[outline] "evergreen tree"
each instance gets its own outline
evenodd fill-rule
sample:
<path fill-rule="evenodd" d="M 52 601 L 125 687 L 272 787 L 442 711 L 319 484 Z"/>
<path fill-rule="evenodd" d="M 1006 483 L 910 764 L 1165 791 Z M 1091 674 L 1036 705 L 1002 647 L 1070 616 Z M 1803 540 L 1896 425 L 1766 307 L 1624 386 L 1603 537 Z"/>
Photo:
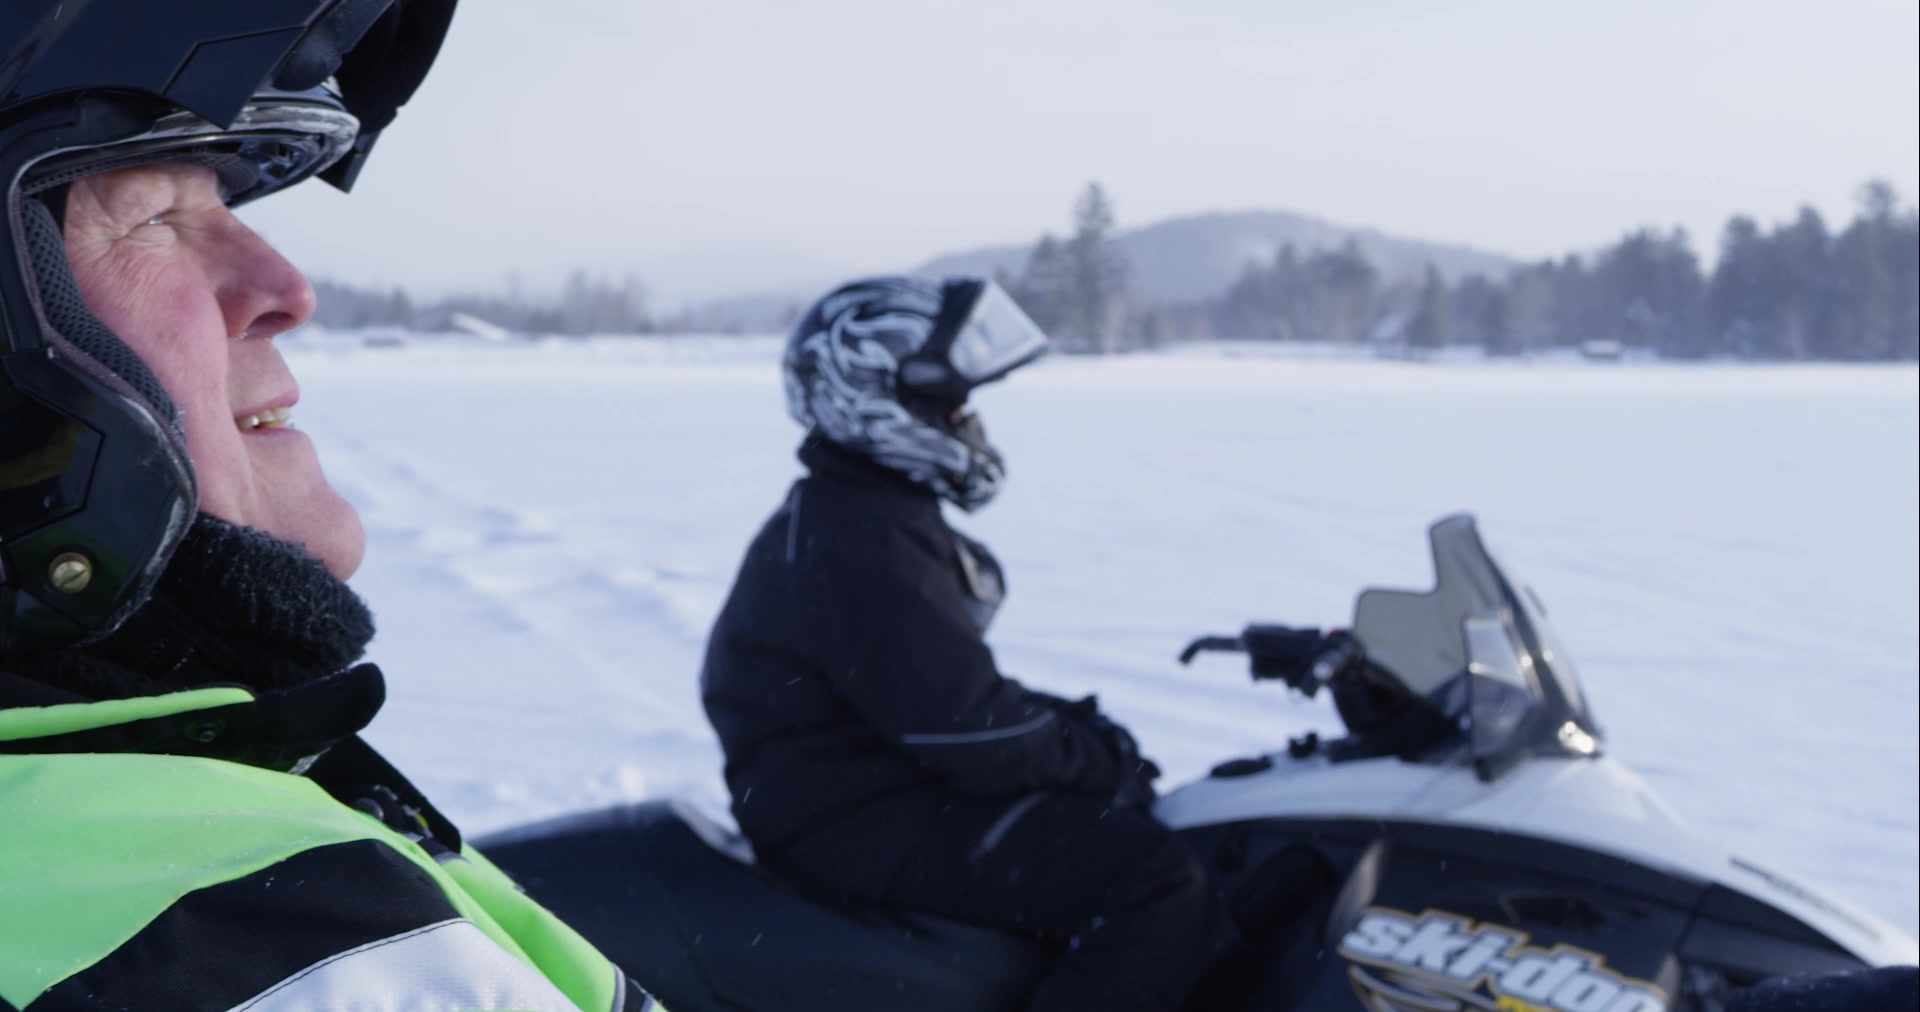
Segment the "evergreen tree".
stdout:
<path fill-rule="evenodd" d="M 1547 347 L 1556 343 L 1558 317 L 1555 266 L 1551 261 L 1544 261 L 1517 270 L 1510 276 L 1507 286 L 1506 322 L 1510 344 L 1518 352 Z"/>
<path fill-rule="evenodd" d="M 1046 233 L 1035 245 L 1020 276 L 1008 289 L 1033 320 L 1044 330 L 1058 338 L 1069 324 L 1071 273 L 1064 249 L 1056 237 Z"/>
<path fill-rule="evenodd" d="M 1823 218 L 1812 207 L 1802 207 L 1793 223 L 1775 231 L 1770 240 L 1781 287 L 1777 338 L 1782 356 L 1802 358 L 1815 353 L 1833 316 L 1834 294 L 1831 258 L 1831 237 Z"/>
<path fill-rule="evenodd" d="M 1650 348 L 1664 354 L 1694 358 L 1709 351 L 1699 331 L 1704 285 L 1699 266 L 1684 229 L 1665 236 L 1648 228 L 1630 234 L 1603 254 L 1593 276 L 1593 294 L 1610 328 L 1603 336 L 1613 337 L 1628 346 Z"/>
<path fill-rule="evenodd" d="M 1777 252 L 1752 218 L 1740 215 L 1730 220 L 1723 231 L 1720 256 L 1707 291 L 1707 337 L 1715 349 L 1745 356 L 1783 357 L 1788 351 L 1781 329 L 1783 290 L 1777 264 Z"/>
<path fill-rule="evenodd" d="M 569 274 L 557 311 L 558 321 L 557 332 L 575 336 L 637 333 L 645 330 L 644 292 L 638 280 L 629 275 L 617 283 L 590 277 L 585 270 L 577 269 Z"/>
<path fill-rule="evenodd" d="M 1298 254 L 1290 243 L 1282 246 L 1269 265 L 1250 260 L 1241 276 L 1223 296 L 1217 317 L 1217 327 L 1224 336 L 1270 340 L 1288 340 L 1297 337 L 1299 329 L 1295 319 L 1301 297 L 1302 279 Z"/>
<path fill-rule="evenodd" d="M 1450 343 L 1479 344 L 1488 355 L 1505 356 L 1522 354 L 1526 348 L 1518 339 L 1509 322 L 1509 300 L 1506 288 L 1477 273 L 1465 279 L 1454 288 L 1447 301 L 1451 336 Z M 1518 290 L 1520 283 L 1517 275 L 1507 286 Z"/>
<path fill-rule="evenodd" d="M 1553 344 L 1562 347 L 1577 347 L 1589 339 L 1612 336 L 1609 324 L 1606 320 L 1596 281 L 1580 257 L 1570 254 L 1552 268 L 1551 279 L 1555 294 Z"/>
<path fill-rule="evenodd" d="M 1073 208 L 1074 232 L 1063 248 L 1067 271 L 1067 333 L 1084 347 L 1103 352 L 1113 351 L 1118 345 L 1127 275 L 1127 266 L 1110 244 L 1115 222 L 1113 205 L 1100 184 L 1092 181 L 1077 200 Z"/>
<path fill-rule="evenodd" d="M 1352 343 L 1365 339 L 1377 315 L 1376 306 L 1380 280 L 1378 272 L 1360 251 L 1355 241 L 1349 239 L 1338 251 L 1315 250 L 1302 265 L 1302 288 L 1298 319 L 1303 334 L 1313 340 Z"/>
<path fill-rule="evenodd" d="M 1437 350 L 1447 344 L 1447 296 L 1446 287 L 1435 267 L 1428 263 L 1420 290 L 1417 305 L 1406 331 L 1406 343 L 1411 348 L 1423 351 Z"/>
<path fill-rule="evenodd" d="M 1526 346 L 1517 342 L 1510 327 L 1508 312 L 1509 301 L 1505 292 L 1495 287 L 1481 306 L 1477 315 L 1482 344 L 1488 354 L 1499 356 L 1521 355 L 1527 352 Z"/>
<path fill-rule="evenodd" d="M 1222 297 L 1216 311 L 1215 330 L 1223 336 L 1240 339 L 1254 338 L 1270 340 L 1279 336 L 1269 325 L 1272 314 L 1266 304 L 1265 296 L 1266 269 L 1256 261 L 1249 260 L 1236 280 Z"/>
<path fill-rule="evenodd" d="M 1895 324 L 1891 350 L 1894 357 L 1910 361 L 1920 360 L 1920 213 L 1910 207 L 1906 214 L 1894 221 L 1887 239 L 1887 253 L 1890 274 L 1895 284 Z"/>
<path fill-rule="evenodd" d="M 1876 180 L 1862 187 L 1860 194 L 1861 211 L 1854 221 L 1834 242 L 1832 259 L 1835 300 L 1828 322 L 1826 350 L 1832 357 L 1855 359 L 1884 359 L 1896 357 L 1906 343 L 1900 331 L 1906 313 L 1902 301 L 1903 279 L 1894 276 L 1901 258 L 1897 250 L 1901 229 L 1896 213 L 1897 197 L 1889 184 Z"/>

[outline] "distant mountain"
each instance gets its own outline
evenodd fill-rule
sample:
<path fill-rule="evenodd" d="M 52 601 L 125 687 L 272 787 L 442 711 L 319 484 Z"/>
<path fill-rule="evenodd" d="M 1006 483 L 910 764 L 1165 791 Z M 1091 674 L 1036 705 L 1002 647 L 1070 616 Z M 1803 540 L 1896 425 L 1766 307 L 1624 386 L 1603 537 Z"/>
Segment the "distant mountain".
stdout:
<path fill-rule="evenodd" d="M 1149 302 L 1190 301 L 1217 297 L 1239 277 L 1249 261 L 1269 261 L 1283 244 L 1291 242 L 1303 255 L 1316 248 L 1336 248 L 1351 238 L 1386 278 L 1416 277 L 1430 261 L 1450 284 L 1473 273 L 1501 276 L 1516 263 L 1508 257 L 1454 245 L 1396 237 L 1374 230 L 1342 226 L 1287 211 L 1250 211 L 1183 216 L 1119 233 L 1115 241 L 1131 265 L 1134 292 Z M 643 274 L 655 295 L 654 307 L 680 310 L 675 322 L 697 329 L 721 331 L 784 331 L 795 311 L 840 281 L 874 271 L 845 271 L 836 275 L 826 264 L 797 253 L 759 248 L 712 248 Z M 1019 273 L 1024 267 L 1033 242 L 941 255 L 910 272 L 923 275 Z"/>
<path fill-rule="evenodd" d="M 829 288 L 841 279 L 862 273 L 857 267 L 795 249 L 770 244 L 722 243 L 688 247 L 647 258 L 636 264 L 637 272 L 647 285 L 651 307 L 665 313 L 694 310 L 719 302 L 735 302 L 744 296 L 805 300 L 824 286 Z"/>
<path fill-rule="evenodd" d="M 1239 277 L 1249 261 L 1269 261 L 1283 244 L 1291 242 L 1303 255 L 1316 247 L 1335 248 L 1352 239 L 1387 279 L 1416 276 L 1431 262 L 1449 283 L 1475 273 L 1501 276 L 1516 263 L 1508 257 L 1459 246 L 1397 237 L 1371 229 L 1353 228 L 1279 210 L 1201 214 L 1176 218 L 1119 233 L 1114 240 L 1131 265 L 1134 292 L 1148 301 L 1187 301 L 1217 297 Z M 1024 267 L 1033 242 L 949 254 L 935 258 L 913 271 L 925 275 L 1019 273 Z"/>

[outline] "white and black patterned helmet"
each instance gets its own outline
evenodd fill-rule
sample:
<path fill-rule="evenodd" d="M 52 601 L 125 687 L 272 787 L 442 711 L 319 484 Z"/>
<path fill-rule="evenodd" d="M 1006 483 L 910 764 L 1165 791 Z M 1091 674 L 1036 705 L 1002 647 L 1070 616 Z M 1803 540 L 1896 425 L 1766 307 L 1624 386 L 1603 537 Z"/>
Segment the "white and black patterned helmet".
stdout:
<path fill-rule="evenodd" d="M 822 298 L 799 320 L 789 338 L 783 363 L 789 414 L 822 438 L 899 472 L 967 510 L 976 509 L 994 497 L 1005 475 L 1004 461 L 986 439 L 976 416 L 958 414 L 972 389 L 1002 377 L 1048 350 L 1048 338 L 996 283 L 974 277 L 937 281 L 904 277 L 880 277 L 848 283 Z"/>

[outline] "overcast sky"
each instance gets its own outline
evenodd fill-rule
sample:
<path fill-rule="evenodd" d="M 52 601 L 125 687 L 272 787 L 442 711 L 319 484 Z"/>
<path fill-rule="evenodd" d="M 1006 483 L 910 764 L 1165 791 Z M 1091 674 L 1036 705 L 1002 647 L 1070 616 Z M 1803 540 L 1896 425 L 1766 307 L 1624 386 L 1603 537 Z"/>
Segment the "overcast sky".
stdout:
<path fill-rule="evenodd" d="M 1094 178 L 1115 196 L 1123 227 L 1203 210 L 1281 209 L 1529 258 L 1594 247 L 1639 224 L 1686 225 L 1709 254 L 1727 215 L 1746 211 L 1769 223 L 1810 202 L 1836 223 L 1851 216 L 1855 187 L 1870 176 L 1890 179 L 1909 203 L 1920 188 L 1920 6 L 1913 0 L 1612 0 L 1604 3 L 1280 0 L 465 0 L 433 76 L 389 131 L 351 198 L 312 184 L 259 205 L 248 217 L 313 275 L 426 289 L 497 285 L 511 273 L 544 286 L 573 266 L 646 277 L 666 302 L 856 271 L 903 269 L 944 251 L 1030 238 L 1063 225 L 1073 194 Z"/>

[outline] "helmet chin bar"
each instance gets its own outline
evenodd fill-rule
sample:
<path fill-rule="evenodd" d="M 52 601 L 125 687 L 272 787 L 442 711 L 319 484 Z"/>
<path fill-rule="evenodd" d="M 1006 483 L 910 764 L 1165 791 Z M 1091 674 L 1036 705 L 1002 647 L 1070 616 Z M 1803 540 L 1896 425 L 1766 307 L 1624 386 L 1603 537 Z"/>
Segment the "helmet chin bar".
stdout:
<path fill-rule="evenodd" d="M 127 392 L 52 353 L 27 351 L 0 356 L 0 410 L 14 429 L 0 444 L 7 455 L 0 463 L 0 650 L 40 650 L 89 640 L 108 634 L 142 604 L 193 518 L 196 491 L 191 467 L 159 419 Z M 17 446 L 14 434 L 30 431 L 33 437 Z"/>
<path fill-rule="evenodd" d="M 951 436 L 968 449 L 969 469 L 967 473 L 950 478 L 950 490 L 944 493 L 947 499 L 968 512 L 975 511 L 992 500 L 1004 483 L 1006 467 L 1002 456 L 989 440 L 977 413 L 967 412 L 960 420 L 943 426 Z"/>
<path fill-rule="evenodd" d="M 25 254 L 33 285 L 15 289 L 7 276 L 6 302 L 32 297 L 37 343 L 0 355 L 0 515 L 0 650 L 41 650 L 97 638 L 117 628 L 146 598 L 193 517 L 197 489 L 171 401 L 143 362 L 85 307 L 71 274 L 59 229 L 45 205 L 35 198 L 17 197 L 11 202 L 19 223 L 10 250 Z M 7 320 L 19 339 L 18 316 Z"/>
<path fill-rule="evenodd" d="M 1005 482 L 1006 461 L 988 439 L 978 414 L 964 408 L 972 389 L 1000 379 L 1044 354 L 1051 346 L 1046 334 L 995 281 L 962 282 L 974 295 L 956 326 L 935 335 L 927 350 L 938 374 L 927 395 L 944 395 L 931 422 L 968 450 L 969 468 L 965 474 L 949 475 L 945 497 L 966 511 L 975 511 L 992 500 Z M 902 384 L 910 390 L 915 368 L 929 365 L 929 357 L 902 363 Z M 950 283 L 946 289 L 952 293 L 958 286 Z"/>

